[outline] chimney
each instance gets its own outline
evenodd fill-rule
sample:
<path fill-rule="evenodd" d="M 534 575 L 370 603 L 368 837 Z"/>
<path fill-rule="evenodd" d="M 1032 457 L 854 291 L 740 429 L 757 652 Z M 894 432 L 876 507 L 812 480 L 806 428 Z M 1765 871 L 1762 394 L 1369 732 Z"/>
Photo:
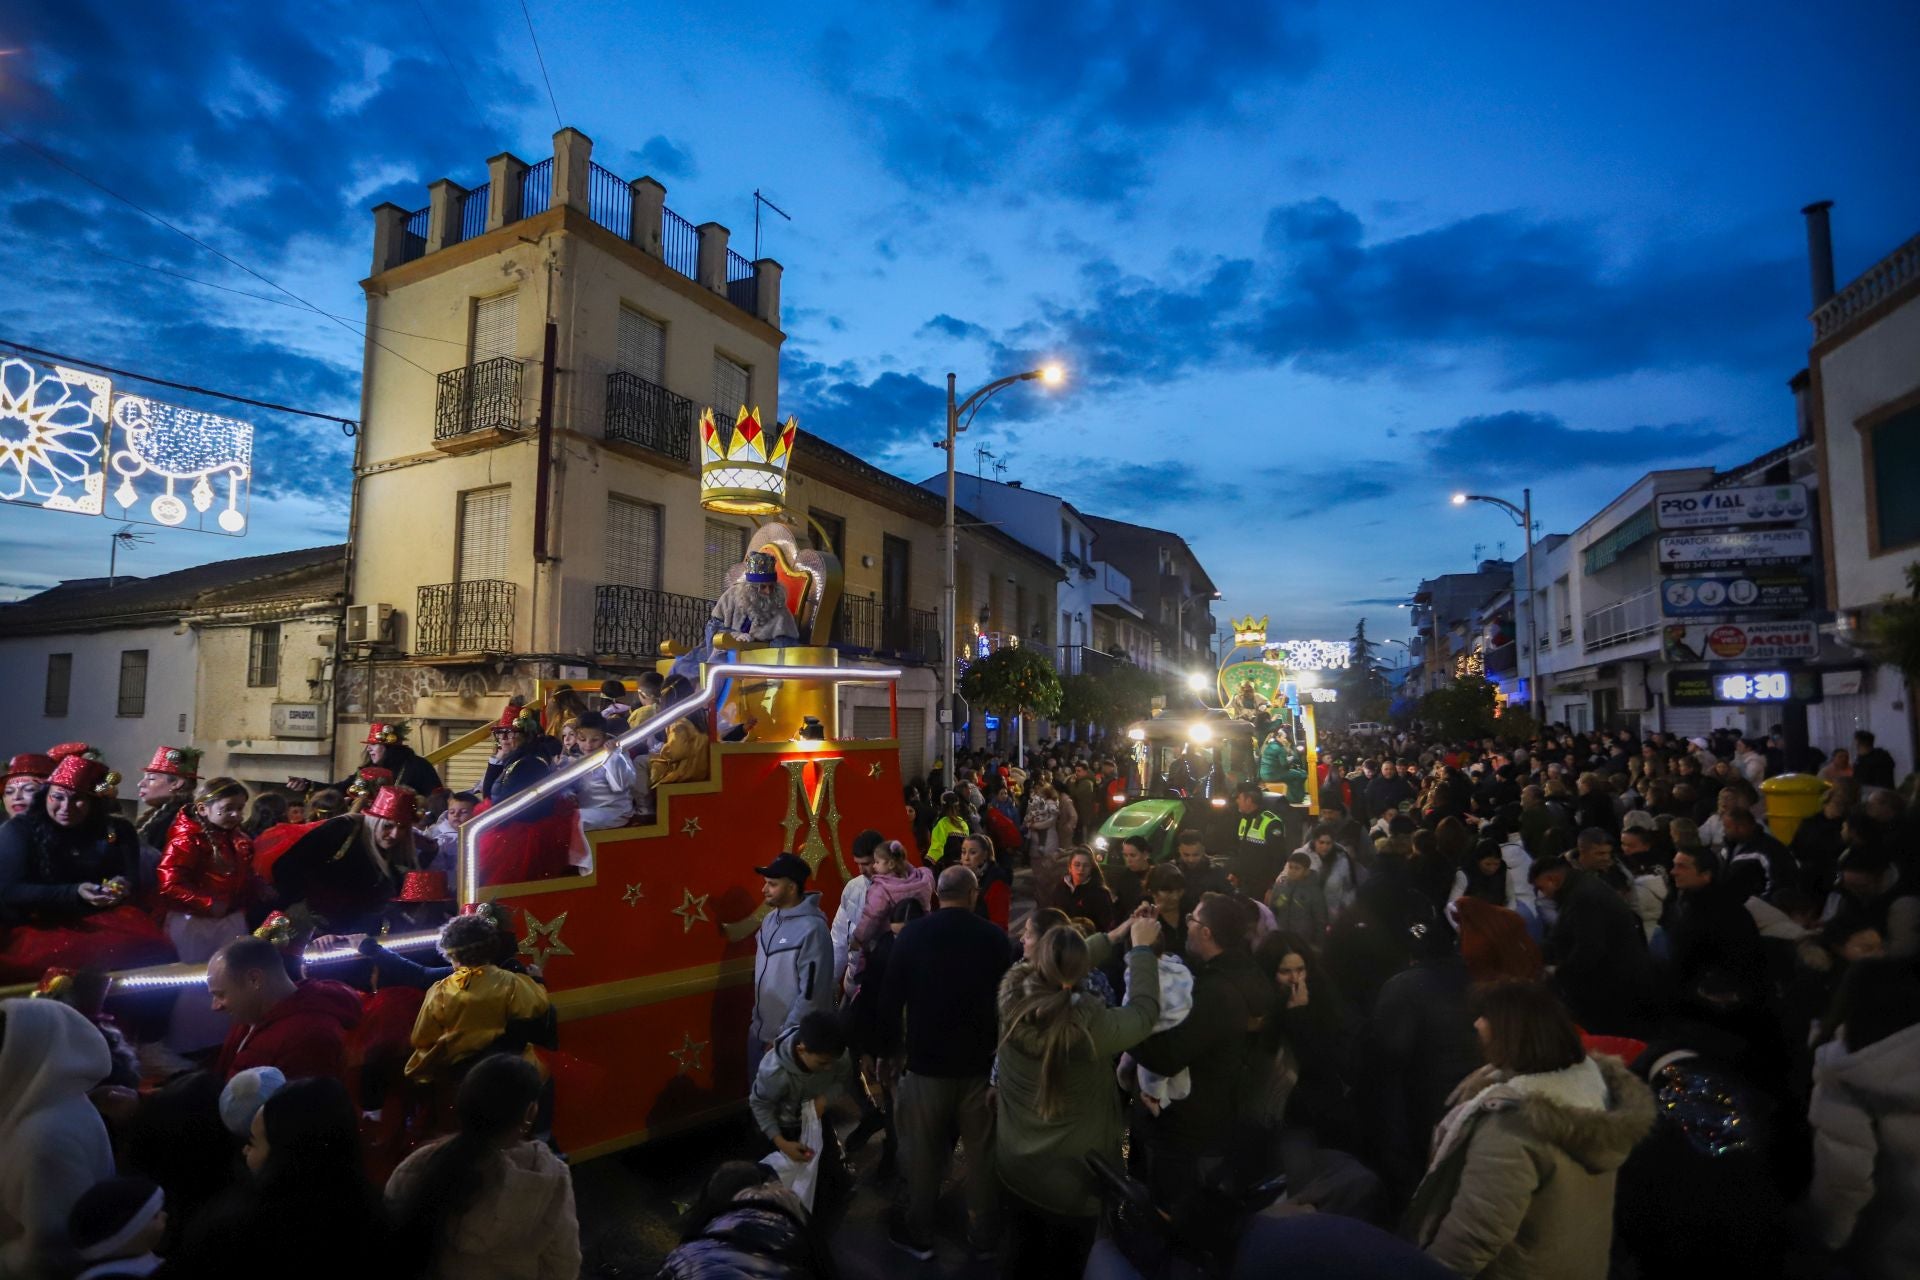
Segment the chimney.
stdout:
<path fill-rule="evenodd" d="M 1802 211 L 1806 224 L 1810 273 L 1812 310 L 1817 310 L 1834 296 L 1834 271 L 1829 216 L 1833 201 L 1823 200 L 1806 206 Z"/>

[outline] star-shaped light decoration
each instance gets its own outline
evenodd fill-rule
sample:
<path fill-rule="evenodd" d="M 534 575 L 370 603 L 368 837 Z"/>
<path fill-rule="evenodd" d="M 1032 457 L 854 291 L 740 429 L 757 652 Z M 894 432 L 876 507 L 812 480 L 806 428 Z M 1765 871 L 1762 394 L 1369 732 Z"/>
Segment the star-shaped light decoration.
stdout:
<path fill-rule="evenodd" d="M 629 906 L 637 906 L 644 897 L 643 886 L 639 883 L 627 885 L 622 900 Z"/>
<path fill-rule="evenodd" d="M 690 837 L 697 836 L 701 831 L 700 819 L 695 815 L 686 819 L 682 826 L 682 833 Z"/>
<path fill-rule="evenodd" d="M 683 918 L 683 934 L 691 931 L 695 921 L 705 922 L 710 920 L 706 907 L 710 894 L 693 895 L 689 889 L 683 889 L 683 903 L 671 912 Z"/>
<path fill-rule="evenodd" d="M 543 924 L 530 911 L 525 913 L 528 934 L 519 944 L 519 953 L 532 957 L 535 965 L 543 965 L 551 956 L 575 954 L 561 941 L 560 932 L 568 915 L 564 911 L 549 922 Z"/>
<path fill-rule="evenodd" d="M 870 763 L 868 770 L 868 776 L 871 778 L 880 778 L 883 774 L 883 762 L 876 760 Z"/>
<path fill-rule="evenodd" d="M 689 1032 L 683 1032 L 683 1044 L 678 1048 L 668 1050 L 669 1056 L 673 1058 L 678 1065 L 680 1075 L 703 1069 L 703 1052 L 710 1042 L 695 1042 Z"/>

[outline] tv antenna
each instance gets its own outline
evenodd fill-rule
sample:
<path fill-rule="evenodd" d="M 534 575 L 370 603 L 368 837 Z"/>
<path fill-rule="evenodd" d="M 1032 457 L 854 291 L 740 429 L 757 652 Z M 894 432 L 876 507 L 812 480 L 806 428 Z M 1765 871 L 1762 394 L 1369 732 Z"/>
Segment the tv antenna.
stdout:
<path fill-rule="evenodd" d="M 135 547 L 153 542 L 152 535 L 134 532 L 131 525 L 125 525 L 110 535 L 109 591 L 115 587 L 117 576 L 117 554 L 123 546 L 130 551 Z"/>
<path fill-rule="evenodd" d="M 792 222 L 791 216 L 774 203 L 764 197 L 760 190 L 756 189 L 753 194 L 754 204 L 754 256 L 757 261 L 761 255 L 761 211 L 762 205 L 787 221 Z"/>

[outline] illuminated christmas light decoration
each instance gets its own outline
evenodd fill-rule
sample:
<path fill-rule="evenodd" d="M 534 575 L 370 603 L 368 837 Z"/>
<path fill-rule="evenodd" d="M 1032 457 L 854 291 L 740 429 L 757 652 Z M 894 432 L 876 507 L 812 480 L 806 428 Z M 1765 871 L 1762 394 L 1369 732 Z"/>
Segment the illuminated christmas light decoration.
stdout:
<path fill-rule="evenodd" d="M 1292 671 L 1348 670 L 1351 660 L 1351 641 L 1290 640 L 1267 645 L 1263 654 L 1263 661 L 1269 665 Z"/>
<path fill-rule="evenodd" d="M 212 532 L 203 519 L 218 499 L 225 502 L 215 521 L 220 532 L 242 536 L 247 526 L 246 504 L 250 490 L 253 425 L 245 421 L 158 402 L 136 395 L 120 395 L 113 401 L 110 470 L 119 480 L 110 493 L 122 519 L 144 520 L 138 509 L 145 502 L 145 518 L 168 527 L 178 527 L 189 519 L 189 505 L 202 516 L 201 531 Z M 185 500 L 176 489 L 188 486 Z"/>
<path fill-rule="evenodd" d="M 58 366 L 46 368 L 15 357 L 0 361 L 0 500 L 83 514 L 102 514 L 105 477 L 103 466 L 112 385 L 107 377 Z"/>
<path fill-rule="evenodd" d="M 770 430 L 762 427 L 758 410 L 741 406 L 731 429 L 716 420 L 714 409 L 704 410 L 699 426 L 702 455 L 701 474 L 701 503 L 706 510 L 733 514 L 772 515 L 781 512 L 786 495 L 788 469 L 797 432 L 797 420 L 792 417 Z"/>

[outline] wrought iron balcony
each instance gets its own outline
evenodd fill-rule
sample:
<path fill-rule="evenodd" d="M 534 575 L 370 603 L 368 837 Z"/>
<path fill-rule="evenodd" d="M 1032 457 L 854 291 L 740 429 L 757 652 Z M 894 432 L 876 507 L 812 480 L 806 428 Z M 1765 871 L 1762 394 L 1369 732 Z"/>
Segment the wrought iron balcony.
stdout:
<path fill-rule="evenodd" d="M 496 357 L 439 374 L 434 439 L 439 443 L 485 431 L 518 432 L 521 428 L 521 362 L 510 357 Z"/>
<path fill-rule="evenodd" d="M 414 652 L 421 655 L 436 656 L 475 653 L 504 653 L 513 651 L 516 590 L 515 583 L 498 580 L 471 580 L 419 587 L 414 627 Z"/>
<path fill-rule="evenodd" d="M 670 641 L 685 650 L 699 644 L 714 604 L 712 600 L 626 585 L 601 585 L 596 590 L 594 629 L 594 650 L 599 655 L 644 658 L 658 657 L 661 642 Z"/>
<path fill-rule="evenodd" d="M 938 612 L 934 610 L 908 609 L 905 644 L 900 651 L 903 657 L 928 664 L 943 661 L 943 650 L 941 646 L 941 631 Z"/>
<path fill-rule="evenodd" d="M 830 643 L 848 648 L 872 652 L 881 649 L 883 635 L 881 602 L 876 599 L 842 596 L 830 635 Z"/>
<path fill-rule="evenodd" d="M 697 414 L 695 403 L 630 372 L 614 372 L 607 377 L 605 438 L 641 446 L 682 463 L 691 462 L 693 432 Z"/>

